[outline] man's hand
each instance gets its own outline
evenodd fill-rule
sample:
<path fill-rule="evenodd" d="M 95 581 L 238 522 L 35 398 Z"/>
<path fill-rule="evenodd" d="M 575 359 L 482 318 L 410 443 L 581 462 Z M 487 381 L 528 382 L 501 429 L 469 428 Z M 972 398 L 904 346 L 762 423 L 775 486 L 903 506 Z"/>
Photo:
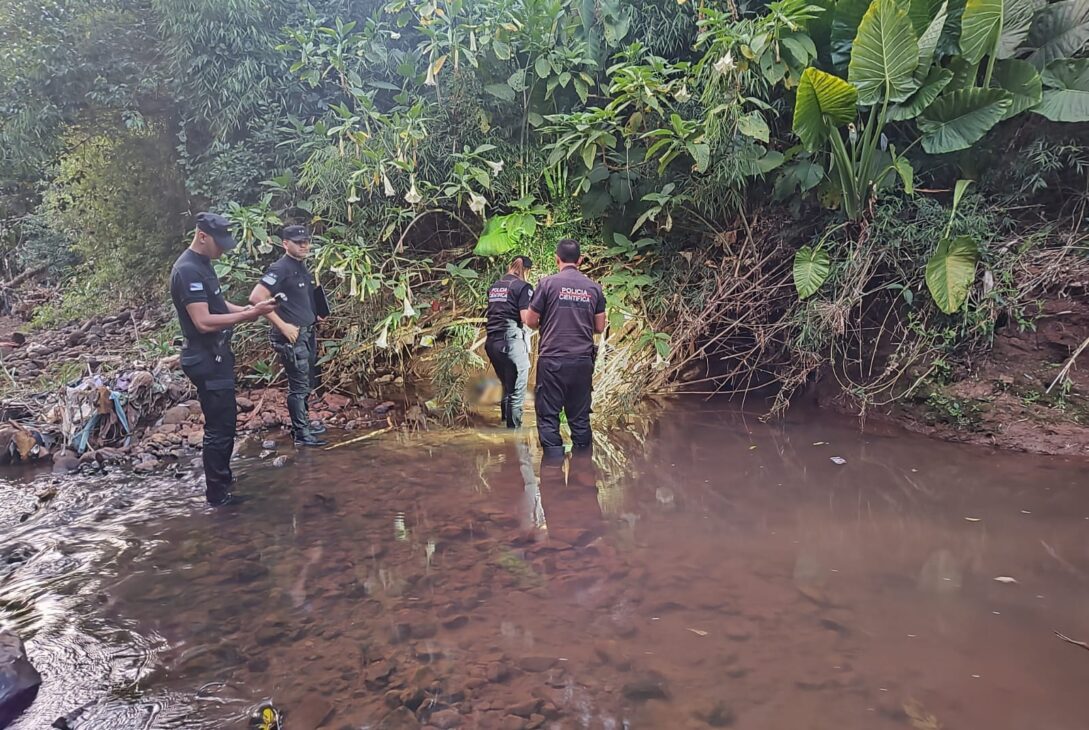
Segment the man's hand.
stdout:
<path fill-rule="evenodd" d="M 295 344 L 299 336 L 299 327 L 284 321 L 282 324 L 278 323 L 278 328 L 286 339 L 293 345 Z"/>
<path fill-rule="evenodd" d="M 249 319 L 254 320 L 275 311 L 278 303 L 274 298 L 256 303 L 250 308 L 248 312 L 250 315 Z"/>

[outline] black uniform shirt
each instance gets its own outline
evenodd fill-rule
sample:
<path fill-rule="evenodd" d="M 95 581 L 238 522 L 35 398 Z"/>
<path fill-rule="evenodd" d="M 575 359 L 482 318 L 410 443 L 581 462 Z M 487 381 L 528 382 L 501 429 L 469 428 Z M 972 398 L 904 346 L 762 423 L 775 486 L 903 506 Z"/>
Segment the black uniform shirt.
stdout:
<path fill-rule="evenodd" d="M 312 325 L 316 320 L 314 293 L 315 286 L 313 278 L 303 262 L 286 254 L 269 267 L 261 282 L 273 295 L 282 293 L 287 297 L 287 301 L 281 301 L 276 311 L 281 318 L 288 323 L 300 327 Z"/>
<path fill-rule="evenodd" d="M 541 316 L 539 358 L 572 358 L 592 357 L 594 352 L 595 315 L 605 313 L 605 299 L 601 286 L 573 267 L 568 267 L 553 275 L 545 277 L 540 281 L 529 307 Z"/>
<path fill-rule="evenodd" d="M 529 307 L 534 288 L 522 279 L 512 274 L 507 274 L 492 285 L 489 289 L 486 323 L 487 336 L 491 339 L 498 339 L 504 337 L 507 331 L 507 323 L 511 321 L 521 325 L 521 311 Z"/>
<path fill-rule="evenodd" d="M 194 324 L 185 306 L 197 302 L 207 302 L 210 314 L 228 314 L 229 310 L 222 293 L 222 288 L 209 258 L 197 253 L 191 249 L 186 249 L 177 259 L 172 269 L 170 287 L 172 300 L 178 315 L 182 331 L 185 337 L 195 344 L 212 344 L 219 333 L 201 333 Z"/>

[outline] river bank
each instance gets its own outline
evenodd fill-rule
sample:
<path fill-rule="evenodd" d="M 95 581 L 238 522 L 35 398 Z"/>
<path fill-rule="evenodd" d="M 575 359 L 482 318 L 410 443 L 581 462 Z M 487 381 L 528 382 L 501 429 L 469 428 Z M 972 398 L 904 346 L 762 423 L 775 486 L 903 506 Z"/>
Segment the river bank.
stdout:
<path fill-rule="evenodd" d="M 172 313 L 166 308 L 137 308 L 37 331 L 26 323 L 34 309 L 16 308 L 21 317 L 0 318 L 0 356 L 5 378 L 0 394 L 0 464 L 35 462 L 49 464 L 58 472 L 96 469 L 105 464 L 126 464 L 143 473 L 185 465 L 198 455 L 203 434 L 200 410 L 193 389 L 181 371 L 170 337 Z M 996 331 L 990 350 L 954 364 L 944 379 L 931 377 L 908 398 L 864 412 L 861 423 L 879 421 L 930 437 L 1023 452 L 1085 457 L 1089 454 L 1089 368 L 1070 367 L 1066 380 L 1048 391 L 1049 384 L 1089 332 L 1089 304 L 1069 296 L 1046 300 L 1031 332 L 1008 322 Z M 407 424 L 413 429 L 427 425 L 426 404 L 405 397 L 403 382 L 388 374 L 355 393 L 321 393 L 312 406 L 312 416 L 326 425 L 350 431 Z M 239 431 L 244 435 L 276 434 L 288 426 L 284 386 L 276 380 L 274 357 L 239 367 Z M 830 373 L 808 387 L 809 400 L 825 408 L 852 414 L 856 403 Z"/>
<path fill-rule="evenodd" d="M 945 378 L 930 378 L 910 396 L 886 407 L 871 409 L 864 414 L 864 421 L 885 423 L 932 438 L 1018 452 L 1081 457 L 1089 456 L 1089 351 L 1073 362 L 1064 379 L 1057 377 L 1089 335 L 1089 303 L 1082 297 L 1062 297 L 1041 301 L 1041 311 L 1032 329 L 1022 329 L 1010 321 L 996 331 L 990 351 L 958 361 Z M 857 416 L 852 400 L 829 375 L 812 389 L 813 399 L 821 406 Z"/>

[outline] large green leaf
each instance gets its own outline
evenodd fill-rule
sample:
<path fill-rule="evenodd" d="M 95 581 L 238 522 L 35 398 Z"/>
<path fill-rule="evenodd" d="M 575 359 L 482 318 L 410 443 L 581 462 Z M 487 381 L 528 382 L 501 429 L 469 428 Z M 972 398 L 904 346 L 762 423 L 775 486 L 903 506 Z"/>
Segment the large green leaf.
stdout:
<path fill-rule="evenodd" d="M 979 140 L 1001 119 L 1012 103 L 1009 93 L 1001 89 L 970 88 L 957 91 L 939 98 L 919 116 L 918 126 L 923 133 L 922 144 L 927 153 L 938 154 L 965 149 Z"/>
<path fill-rule="evenodd" d="M 1089 122 L 1089 59 L 1082 59 L 1068 59 L 1056 61 L 1049 65 L 1042 75 L 1042 82 L 1047 88 L 1043 93 L 1042 102 L 1034 111 L 1053 121 L 1060 122 Z"/>
<path fill-rule="evenodd" d="M 937 16 L 940 9 L 948 4 L 946 0 L 910 0 L 907 8 L 907 12 L 912 22 L 913 28 L 917 36 L 921 37 L 926 30 Z"/>
<path fill-rule="evenodd" d="M 921 82 L 930 74 L 936 50 L 946 24 L 948 15 L 948 2 L 942 2 L 941 6 L 929 24 L 924 28 L 919 37 L 919 54 L 917 67 L 915 73 L 916 79 Z"/>
<path fill-rule="evenodd" d="M 773 201 L 783 201 L 799 193 L 804 193 L 816 187 L 825 178 L 825 171 L 823 167 L 809 160 L 803 159 L 798 159 L 780 169 L 780 174 L 773 188 Z"/>
<path fill-rule="evenodd" d="M 506 227 L 506 216 L 500 216 L 489 219 L 474 249 L 474 254 L 482 256 L 497 256 L 505 254 L 514 246 L 514 242 Z"/>
<path fill-rule="evenodd" d="M 994 85 L 1009 92 L 1012 98 L 1010 106 L 1003 118 L 1009 118 L 1035 106 L 1040 102 L 1042 95 L 1042 85 L 1040 76 L 1032 65 L 1026 61 L 1014 59 L 1008 59 L 1000 62 L 995 66 Z"/>
<path fill-rule="evenodd" d="M 811 67 L 804 70 L 797 93 L 792 127 L 808 150 L 815 151 L 819 149 L 827 137 L 829 130 L 838 125 L 853 121 L 856 117 L 858 92 L 854 86 L 837 77 Z"/>
<path fill-rule="evenodd" d="M 1043 69 L 1054 60 L 1073 57 L 1089 43 L 1089 0 L 1063 0 L 1048 6 L 1035 16 L 1028 37 L 1028 46 L 1036 49 L 1027 59 L 1039 69 Z"/>
<path fill-rule="evenodd" d="M 913 119 L 933 103 L 953 78 L 953 72 L 947 69 L 933 67 L 930 74 L 920 88 L 907 99 L 902 102 L 890 106 L 888 115 L 889 121 L 904 121 Z"/>
<path fill-rule="evenodd" d="M 1004 0 L 1003 22 L 998 38 L 995 54 L 998 59 L 1005 59 L 1012 58 L 1019 50 L 1029 34 L 1036 8 L 1035 3 L 1031 0 Z"/>
<path fill-rule="evenodd" d="M 758 111 L 753 111 L 738 117 L 738 131 L 744 135 L 758 140 L 768 144 L 770 137 L 770 130 L 762 114 Z"/>
<path fill-rule="evenodd" d="M 985 56 L 992 55 L 1003 23 L 1004 9 L 1004 0 L 967 0 L 961 22 L 960 50 L 962 55 L 971 63 L 977 63 Z"/>
<path fill-rule="evenodd" d="M 813 248 L 809 246 L 803 246 L 796 252 L 793 265 L 793 280 L 800 299 L 804 300 L 815 294 L 827 279 L 830 273 L 830 259 L 828 253 L 822 248 Z"/>
<path fill-rule="evenodd" d="M 848 79 L 859 88 L 859 104 L 867 106 L 886 100 L 896 102 L 906 99 L 919 86 L 913 76 L 919 60 L 919 46 L 909 18 L 896 0 L 875 0 L 863 18 L 852 48 Z"/>
<path fill-rule="evenodd" d="M 969 236 L 960 236 L 953 239 L 947 238 L 942 239 L 927 264 L 925 277 L 929 291 L 940 309 L 947 314 L 953 314 L 963 305 L 975 276 L 975 272 L 979 254 L 975 241 Z"/>

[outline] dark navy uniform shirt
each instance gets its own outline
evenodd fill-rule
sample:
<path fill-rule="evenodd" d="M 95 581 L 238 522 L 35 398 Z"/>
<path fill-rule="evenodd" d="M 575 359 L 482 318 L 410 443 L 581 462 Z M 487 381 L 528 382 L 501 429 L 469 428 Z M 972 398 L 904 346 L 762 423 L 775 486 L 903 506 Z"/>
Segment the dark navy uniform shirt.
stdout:
<path fill-rule="evenodd" d="M 489 287 L 488 304 L 486 315 L 486 330 L 489 339 L 499 339 L 506 336 L 508 322 L 522 323 L 520 314 L 522 310 L 528 309 L 533 292 L 533 287 L 522 279 L 512 274 L 507 274 Z"/>
<path fill-rule="evenodd" d="M 281 318 L 288 323 L 300 327 L 310 326 L 316 322 L 314 292 L 315 286 L 313 277 L 303 262 L 286 254 L 269 267 L 261 282 L 273 295 L 282 293 L 287 297 L 287 301 L 281 301 L 276 311 Z"/>
<path fill-rule="evenodd" d="M 575 359 L 594 356 L 595 315 L 605 312 L 605 298 L 601 286 L 573 267 L 568 267 L 555 274 L 541 279 L 529 307 L 541 317 L 539 358 Z"/>
<path fill-rule="evenodd" d="M 177 259 L 172 269 L 170 287 L 172 300 L 177 312 L 183 334 L 191 343 L 210 345 L 216 340 L 220 333 L 201 333 L 194 324 L 185 306 L 197 302 L 207 302 L 210 314 L 228 314 L 229 310 L 222 293 L 222 288 L 209 258 L 197 253 L 191 249 L 186 249 Z"/>

